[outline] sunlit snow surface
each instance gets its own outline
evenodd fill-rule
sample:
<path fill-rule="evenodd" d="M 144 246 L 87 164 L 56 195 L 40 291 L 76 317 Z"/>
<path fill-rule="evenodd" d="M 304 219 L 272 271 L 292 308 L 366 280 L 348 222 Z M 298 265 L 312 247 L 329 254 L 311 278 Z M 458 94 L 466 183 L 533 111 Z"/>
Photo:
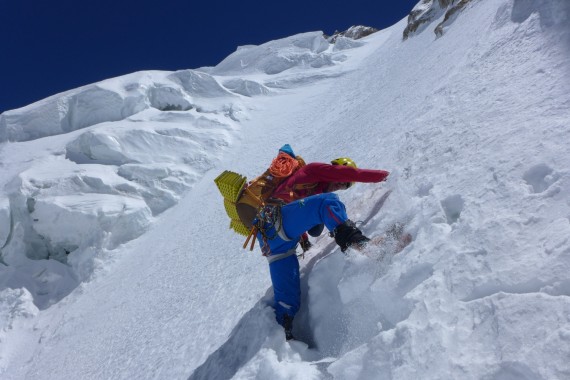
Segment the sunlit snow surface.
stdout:
<path fill-rule="evenodd" d="M 342 40 L 331 46 L 319 33 L 306 33 L 262 45 L 242 47 L 215 67 L 175 72 L 140 72 L 69 91 L 0 116 L 0 246 L 0 377 L 8 379 L 330 379 L 561 379 L 570 378 L 570 162 L 569 5 L 563 0 L 541 1 L 472 1 L 438 39 L 429 27 L 403 42 L 404 21 L 359 41 Z M 267 266 L 258 249 L 251 253 L 241 250 L 242 238 L 232 234 L 213 180 L 225 168 L 240 172 L 251 178 L 262 172 L 283 143 L 288 143 L 308 161 L 326 161 L 339 156 L 350 156 L 362 167 L 391 170 L 387 183 L 356 186 L 340 194 L 352 218 L 370 235 L 381 235 L 399 223 L 415 240 L 397 255 L 392 243 L 344 256 L 324 233 L 302 261 L 303 306 L 295 321 L 294 334 L 309 344 L 286 341 L 270 306 L 272 297 Z"/>

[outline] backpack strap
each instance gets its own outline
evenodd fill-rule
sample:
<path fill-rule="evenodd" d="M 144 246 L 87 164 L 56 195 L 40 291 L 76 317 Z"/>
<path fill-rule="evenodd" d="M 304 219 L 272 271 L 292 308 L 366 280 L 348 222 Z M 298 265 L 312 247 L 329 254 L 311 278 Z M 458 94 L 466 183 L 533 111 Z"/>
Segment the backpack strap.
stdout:
<path fill-rule="evenodd" d="M 257 226 L 254 225 L 251 230 L 246 240 L 243 245 L 243 249 L 247 249 L 246 248 L 251 238 L 250 252 L 251 251 L 253 251 L 256 239 L 256 236 L 258 231 Z"/>
<path fill-rule="evenodd" d="M 260 233 L 263 241 L 262 252 L 264 256 L 269 256 L 271 253 L 269 246 L 268 241 L 278 237 L 285 241 L 291 241 L 292 239 L 287 236 L 282 226 L 282 222 L 281 205 L 268 205 L 259 209 L 259 210 L 250 233 L 244 243 L 243 247 L 245 250 L 251 239 L 250 251 L 254 250 L 254 246 L 258 232 Z M 268 230 L 272 228 L 274 229 L 273 236 L 268 236 Z M 269 228 L 265 228 L 266 223 Z"/>

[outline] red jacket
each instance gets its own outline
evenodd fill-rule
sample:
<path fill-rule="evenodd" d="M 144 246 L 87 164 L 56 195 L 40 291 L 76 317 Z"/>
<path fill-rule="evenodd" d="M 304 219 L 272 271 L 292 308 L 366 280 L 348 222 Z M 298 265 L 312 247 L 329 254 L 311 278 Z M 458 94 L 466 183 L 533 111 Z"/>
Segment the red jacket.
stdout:
<path fill-rule="evenodd" d="M 300 169 L 283 182 L 272 194 L 272 198 L 278 198 L 288 203 L 298 199 L 325 192 L 331 182 L 355 182 L 374 183 L 384 181 L 390 173 L 387 171 L 381 170 L 359 169 L 348 166 L 327 164 L 323 163 L 310 163 Z"/>

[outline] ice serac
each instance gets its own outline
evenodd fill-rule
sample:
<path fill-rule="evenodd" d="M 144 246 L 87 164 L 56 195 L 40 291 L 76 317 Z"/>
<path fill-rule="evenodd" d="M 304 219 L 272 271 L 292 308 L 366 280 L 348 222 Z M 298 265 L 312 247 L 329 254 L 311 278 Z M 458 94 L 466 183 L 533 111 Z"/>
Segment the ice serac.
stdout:
<path fill-rule="evenodd" d="M 226 96 L 231 96 L 231 94 L 227 91 L 209 74 L 191 70 L 182 70 L 169 75 L 168 78 L 177 83 L 187 92 L 197 97 L 212 98 Z"/>
<path fill-rule="evenodd" d="M 210 74 L 192 70 L 183 70 L 172 73 L 168 72 L 143 72 L 131 74 L 68 91 L 42 100 L 22 108 L 4 112 L 0 116 L 0 141 L 28 141 L 50 136 L 63 134 L 107 122 L 114 122 L 124 120 L 146 109 L 153 108 L 163 111 L 186 111 L 199 107 L 210 100 L 216 98 L 233 97 L 232 93 L 223 88 Z"/>
<path fill-rule="evenodd" d="M 61 248 L 70 252 L 101 236 L 107 235 L 107 248 L 112 249 L 118 245 L 141 235 L 150 223 L 151 213 L 144 200 L 117 195 L 92 193 L 90 194 L 83 194 L 49 197 L 43 197 L 36 202 L 32 215 L 36 232 L 48 240 L 53 249 Z"/>
<path fill-rule="evenodd" d="M 248 97 L 264 95 L 269 95 L 270 91 L 267 87 L 255 81 L 238 78 L 224 81 L 223 85 L 228 89 L 235 93 Z"/>
<path fill-rule="evenodd" d="M 0 141 L 27 141 L 49 136 L 61 134 L 88 127 L 106 121 L 118 121 L 136 113 L 147 107 L 142 100 L 142 94 L 134 94 L 123 96 L 115 91 L 103 88 L 97 85 L 91 85 L 51 97 L 28 106 L 19 109 L 7 111 L 0 116 Z"/>
<path fill-rule="evenodd" d="M 6 169 L 0 177 L 0 212 L 1 286 L 28 289 L 37 307 L 44 310 L 66 296 L 80 283 L 90 278 L 96 266 L 97 256 L 113 251 L 123 244 L 138 237 L 146 231 L 155 217 L 174 205 L 214 164 L 233 138 L 242 109 L 238 96 L 224 88 L 210 74 L 190 70 L 175 72 L 154 71 L 134 73 L 65 92 L 20 109 L 4 112 L 0 118 L 0 138 L 4 143 L 0 155 L 0 167 Z"/>
<path fill-rule="evenodd" d="M 295 67 L 311 67 L 316 68 L 334 64 L 332 60 L 324 53 L 330 46 L 329 42 L 325 39 L 322 32 L 309 32 L 278 40 L 269 42 L 258 46 L 250 46 L 239 48 L 211 70 L 211 74 L 216 75 L 228 75 L 262 73 L 272 75 L 280 73 Z"/>

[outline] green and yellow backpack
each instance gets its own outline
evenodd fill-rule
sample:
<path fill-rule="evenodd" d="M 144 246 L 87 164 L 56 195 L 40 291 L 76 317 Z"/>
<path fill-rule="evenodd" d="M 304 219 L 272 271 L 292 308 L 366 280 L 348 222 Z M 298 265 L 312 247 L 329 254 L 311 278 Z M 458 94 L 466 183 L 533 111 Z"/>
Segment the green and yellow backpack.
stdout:
<path fill-rule="evenodd" d="M 285 180 L 305 164 L 304 160 L 299 156 L 295 156 L 290 146 L 286 144 L 280 149 L 279 153 L 265 172 L 248 183 L 246 176 L 227 170 L 220 174 L 214 181 L 223 197 L 225 210 L 230 219 L 230 228 L 240 235 L 247 236 L 254 234 L 253 221 L 262 207 L 272 204 L 280 204 L 279 200 L 271 198 L 273 191 Z"/>

